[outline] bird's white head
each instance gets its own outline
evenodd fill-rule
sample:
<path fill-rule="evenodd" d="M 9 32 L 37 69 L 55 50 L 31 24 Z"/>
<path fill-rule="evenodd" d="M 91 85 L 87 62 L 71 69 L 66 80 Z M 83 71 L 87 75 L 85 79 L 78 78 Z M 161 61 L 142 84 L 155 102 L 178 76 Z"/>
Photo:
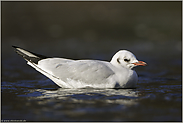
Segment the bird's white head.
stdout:
<path fill-rule="evenodd" d="M 113 57 L 111 61 L 111 65 L 112 64 L 117 67 L 122 67 L 126 68 L 131 69 L 136 66 L 144 66 L 148 65 L 146 63 L 142 61 L 138 61 L 135 56 L 135 55 L 130 52 L 126 50 L 121 50 L 117 52 Z"/>

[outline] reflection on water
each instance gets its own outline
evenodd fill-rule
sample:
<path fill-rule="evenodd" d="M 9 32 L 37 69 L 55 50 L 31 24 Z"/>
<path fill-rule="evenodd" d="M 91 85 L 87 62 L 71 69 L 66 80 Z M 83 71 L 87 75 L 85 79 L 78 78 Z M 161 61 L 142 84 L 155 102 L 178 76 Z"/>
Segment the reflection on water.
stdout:
<path fill-rule="evenodd" d="M 181 101 L 182 97 L 181 90 L 182 86 L 178 83 L 171 80 L 174 84 L 177 83 L 177 85 L 170 85 L 155 87 L 159 85 L 163 85 L 163 82 L 155 83 L 151 84 L 145 83 L 139 83 L 139 87 L 136 89 L 64 89 L 60 88 L 56 90 L 44 89 L 30 89 L 19 94 L 18 94 L 16 98 L 19 98 L 19 102 L 24 102 L 24 105 L 20 104 L 18 109 L 25 112 L 21 115 L 21 111 L 17 116 L 13 113 L 11 117 L 15 119 L 15 116 L 26 119 L 28 121 L 181 121 Z M 6 113 L 3 106 L 4 112 L 4 118 Z M 30 110 L 24 110 L 28 108 Z M 35 116 L 33 118 L 29 116 Z"/>
<path fill-rule="evenodd" d="M 94 103 L 95 101 L 99 101 L 99 100 L 106 103 L 116 103 L 126 105 L 131 105 L 135 104 L 135 99 L 137 99 L 138 95 L 136 91 L 134 91 L 131 89 L 117 89 L 119 90 L 111 89 L 63 89 L 61 88 L 55 91 L 46 90 L 40 89 L 33 90 L 30 92 L 35 92 L 35 93 L 39 92 L 42 93 L 37 95 L 39 96 L 32 97 L 31 95 L 30 99 L 42 99 L 51 98 L 55 98 L 63 100 L 69 100 L 74 102 L 75 103 L 83 103 L 81 102 L 87 103 L 85 102 Z"/>

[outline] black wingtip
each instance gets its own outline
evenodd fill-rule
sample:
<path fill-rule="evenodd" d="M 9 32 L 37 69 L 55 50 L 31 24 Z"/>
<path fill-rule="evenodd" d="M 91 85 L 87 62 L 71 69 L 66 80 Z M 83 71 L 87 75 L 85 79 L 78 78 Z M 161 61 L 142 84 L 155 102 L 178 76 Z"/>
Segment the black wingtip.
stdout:
<path fill-rule="evenodd" d="M 13 48 L 19 48 L 19 47 L 12 45 Z"/>
<path fill-rule="evenodd" d="M 24 49 L 17 46 L 12 45 L 13 48 L 15 48 L 16 53 L 24 58 L 25 60 L 36 63 L 37 65 L 38 63 L 38 61 L 44 59 L 48 58 L 49 57 L 38 54 L 34 53 Z M 34 57 L 30 55 L 29 54 L 32 54 L 33 55 L 37 57 Z M 27 52 L 30 53 L 28 54 L 27 55 Z"/>

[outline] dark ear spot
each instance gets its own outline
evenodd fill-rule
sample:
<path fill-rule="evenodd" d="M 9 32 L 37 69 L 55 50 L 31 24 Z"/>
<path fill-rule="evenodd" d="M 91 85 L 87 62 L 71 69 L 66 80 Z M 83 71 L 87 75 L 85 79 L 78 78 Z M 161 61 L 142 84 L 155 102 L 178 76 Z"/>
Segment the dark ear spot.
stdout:
<path fill-rule="evenodd" d="M 131 60 L 129 59 L 124 59 L 125 62 L 129 62 Z"/>
<path fill-rule="evenodd" d="M 120 58 L 117 58 L 117 61 L 120 65 Z"/>

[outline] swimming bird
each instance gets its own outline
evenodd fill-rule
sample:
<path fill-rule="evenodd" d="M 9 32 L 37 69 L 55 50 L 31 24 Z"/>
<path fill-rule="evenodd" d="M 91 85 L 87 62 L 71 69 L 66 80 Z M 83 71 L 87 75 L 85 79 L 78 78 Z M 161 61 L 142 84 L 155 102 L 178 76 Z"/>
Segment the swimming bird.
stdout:
<path fill-rule="evenodd" d="M 15 46 L 13 46 L 16 50 L 16 52 L 26 60 L 28 65 L 32 66 L 34 68 L 41 73 L 49 78 L 59 86 L 63 88 L 135 88 L 138 81 L 138 77 L 136 72 L 132 69 L 136 66 L 144 66 L 148 65 L 145 62 L 137 60 L 134 54 L 133 55 L 130 51 L 124 50 L 119 50 L 112 58 L 110 62 L 97 60 L 74 60 L 63 58 L 56 58 L 48 57 L 38 54 L 29 51 L 19 47 Z"/>

